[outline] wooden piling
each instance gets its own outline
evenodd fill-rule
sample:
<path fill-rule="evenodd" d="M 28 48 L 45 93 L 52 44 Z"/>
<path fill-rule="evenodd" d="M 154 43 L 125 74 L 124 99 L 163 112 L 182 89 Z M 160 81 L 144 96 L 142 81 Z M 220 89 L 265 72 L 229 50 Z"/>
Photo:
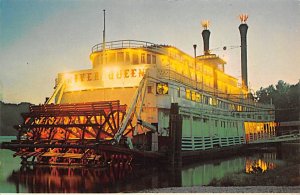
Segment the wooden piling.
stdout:
<path fill-rule="evenodd" d="M 170 129 L 169 134 L 170 141 L 169 152 L 169 161 L 171 166 L 174 167 L 181 167 L 182 163 L 181 147 L 182 145 L 182 117 L 179 113 L 179 108 L 178 103 L 172 103 L 171 105 L 170 116 L 169 125 Z"/>

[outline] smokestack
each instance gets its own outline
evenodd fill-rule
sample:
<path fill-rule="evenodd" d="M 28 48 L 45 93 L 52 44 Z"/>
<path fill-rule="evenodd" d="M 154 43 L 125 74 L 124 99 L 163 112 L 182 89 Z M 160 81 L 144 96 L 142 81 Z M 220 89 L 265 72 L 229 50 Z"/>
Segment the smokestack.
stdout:
<path fill-rule="evenodd" d="M 209 22 L 208 20 L 204 20 L 206 21 L 202 21 L 202 26 L 204 29 L 202 32 L 203 41 L 204 45 L 204 55 L 208 55 L 210 53 L 209 50 L 209 43 L 210 31 L 208 30 Z"/>
<path fill-rule="evenodd" d="M 241 39 L 241 66 L 242 82 L 242 86 L 248 88 L 247 68 L 247 35 L 248 25 L 246 24 L 247 18 L 248 20 L 248 15 L 244 14 L 242 14 L 240 15 L 241 25 L 240 23 L 239 28 Z"/>

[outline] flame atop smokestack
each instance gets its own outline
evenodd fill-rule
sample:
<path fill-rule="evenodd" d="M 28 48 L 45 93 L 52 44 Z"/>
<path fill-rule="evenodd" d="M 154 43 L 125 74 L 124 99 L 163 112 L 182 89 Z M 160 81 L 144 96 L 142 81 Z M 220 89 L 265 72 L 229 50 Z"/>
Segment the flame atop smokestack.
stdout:
<path fill-rule="evenodd" d="M 202 27 L 206 30 L 207 30 L 210 24 L 209 20 L 203 20 L 201 23 Z"/>
<path fill-rule="evenodd" d="M 246 14 L 240 14 L 239 19 L 240 17 L 241 23 L 246 23 L 247 19 L 248 19 L 248 15 Z"/>

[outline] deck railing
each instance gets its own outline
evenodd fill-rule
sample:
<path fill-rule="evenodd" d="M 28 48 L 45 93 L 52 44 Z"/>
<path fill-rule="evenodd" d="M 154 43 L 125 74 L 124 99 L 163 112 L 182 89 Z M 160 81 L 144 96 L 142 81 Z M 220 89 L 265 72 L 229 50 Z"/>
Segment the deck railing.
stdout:
<path fill-rule="evenodd" d="M 142 41 L 136 40 L 116 40 L 118 41 L 105 42 L 105 49 L 114 49 L 131 48 L 145 48 L 157 50 L 161 50 L 162 46 L 160 45 L 149 42 Z M 96 52 L 103 51 L 103 43 L 100 43 L 92 47 L 92 52 Z"/>

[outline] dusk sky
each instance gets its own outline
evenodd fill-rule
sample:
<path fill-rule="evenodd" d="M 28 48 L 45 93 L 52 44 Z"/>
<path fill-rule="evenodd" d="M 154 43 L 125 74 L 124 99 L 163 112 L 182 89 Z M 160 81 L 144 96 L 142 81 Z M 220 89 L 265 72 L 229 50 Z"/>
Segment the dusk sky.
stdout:
<path fill-rule="evenodd" d="M 225 72 L 240 79 L 240 48 L 236 47 L 240 45 L 240 38 L 238 27 L 240 23 L 239 14 L 244 13 L 249 14 L 248 25 L 248 79 L 251 88 L 255 91 L 261 87 L 266 87 L 271 84 L 275 84 L 279 80 L 283 80 L 291 84 L 296 84 L 300 78 L 300 0 L 294 0 L 190 0 L 36 0 L 0 0 L 0 98 L 5 102 L 17 103 L 22 102 L 41 103 L 53 93 L 54 81 L 59 72 L 92 68 L 89 58 L 92 45 L 102 42 L 103 16 L 102 10 L 106 9 L 106 41 L 126 39 L 142 40 L 155 43 L 172 45 L 193 56 L 193 43 L 198 45 L 197 55 L 203 54 L 203 46 L 201 34 L 201 20 L 209 20 L 211 24 L 209 28 L 211 32 L 210 45 L 212 52 L 227 60 Z M 222 50 L 223 45 L 235 49 Z"/>

